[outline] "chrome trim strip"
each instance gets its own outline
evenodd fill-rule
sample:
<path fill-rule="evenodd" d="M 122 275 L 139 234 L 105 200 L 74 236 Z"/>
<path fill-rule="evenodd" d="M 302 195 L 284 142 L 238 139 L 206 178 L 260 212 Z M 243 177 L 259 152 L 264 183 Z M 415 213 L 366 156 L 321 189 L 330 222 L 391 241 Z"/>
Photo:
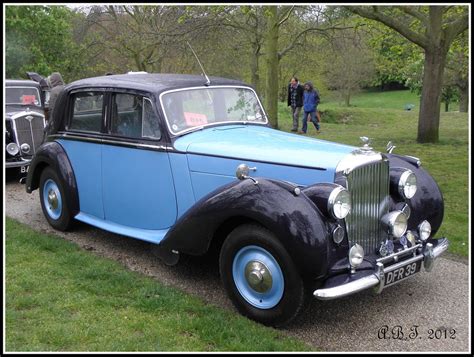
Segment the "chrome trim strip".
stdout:
<path fill-rule="evenodd" d="M 163 104 L 162 98 L 165 94 L 198 89 L 199 90 L 203 90 L 215 88 L 237 88 L 248 89 L 254 93 L 261 108 L 265 118 L 265 123 L 253 122 L 250 124 L 267 125 L 268 123 L 268 116 L 257 94 L 253 88 L 247 86 L 241 85 L 213 85 L 215 86 L 192 87 L 182 88 L 165 91 L 159 94 L 159 98 L 161 109 L 163 113 L 167 127 L 169 131 L 172 135 L 177 136 L 184 134 L 191 131 L 202 129 L 207 126 L 219 124 L 221 123 L 212 123 L 208 125 L 198 126 L 186 129 L 175 133 L 172 129 L 169 124 L 168 118 Z M 220 124 L 248 124 L 247 122 L 239 121 L 231 121 L 227 122 L 223 122 Z"/>
<path fill-rule="evenodd" d="M 156 145 L 139 143 L 107 139 L 103 138 L 94 138 L 83 136 L 75 135 L 66 133 L 64 134 L 54 134 L 49 136 L 53 138 L 74 139 L 84 141 L 92 142 L 102 144 L 102 143 L 122 145 L 126 146 L 144 148 L 155 149 L 160 150 L 171 151 L 175 149 L 172 147 L 161 145 Z"/>
<path fill-rule="evenodd" d="M 12 115 L 11 114 L 11 119 L 16 119 L 23 116 L 31 115 L 35 115 L 43 117 L 44 120 L 45 116 L 45 115 L 39 112 L 33 111 L 32 110 L 26 111 L 27 110 L 19 112 L 18 112 Z"/>
<path fill-rule="evenodd" d="M 424 256 L 421 254 L 411 258 L 397 263 L 389 266 L 390 267 L 384 268 L 384 273 L 388 273 L 396 270 L 402 267 L 403 266 L 408 265 L 412 263 L 416 262 L 420 260 L 423 260 Z M 411 276 L 410 274 L 409 278 Z M 401 279 L 402 280 L 406 278 Z"/>
<path fill-rule="evenodd" d="M 385 263 L 390 262 L 388 261 L 392 260 L 396 261 L 397 258 L 404 255 L 408 255 L 410 253 L 415 253 L 417 249 L 422 247 L 422 244 L 420 243 L 414 246 L 392 254 L 388 256 L 377 259 L 376 262 Z"/>
<path fill-rule="evenodd" d="M 31 160 L 27 159 L 25 159 L 21 158 L 22 161 L 19 162 L 19 161 L 10 162 L 6 161 L 5 163 L 5 167 L 7 168 L 11 168 L 25 166 L 29 165 L 31 162 Z"/>

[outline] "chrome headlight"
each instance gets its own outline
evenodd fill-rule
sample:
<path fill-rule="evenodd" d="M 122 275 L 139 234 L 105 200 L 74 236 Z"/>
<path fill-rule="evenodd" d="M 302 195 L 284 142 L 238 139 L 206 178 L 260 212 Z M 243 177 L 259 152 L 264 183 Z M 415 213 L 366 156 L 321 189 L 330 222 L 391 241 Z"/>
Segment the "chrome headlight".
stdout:
<path fill-rule="evenodd" d="M 349 262 L 352 269 L 354 269 L 360 265 L 362 264 L 364 257 L 364 251 L 362 246 L 358 244 L 354 244 L 349 251 Z"/>
<path fill-rule="evenodd" d="M 351 197 L 349 192 L 345 188 L 341 187 L 336 187 L 329 196 L 328 201 L 328 212 L 336 219 L 342 219 L 347 216 L 351 209 Z"/>
<path fill-rule="evenodd" d="M 14 156 L 18 154 L 20 149 L 18 145 L 15 143 L 9 143 L 6 147 L 7 152 L 11 155 Z"/>
<path fill-rule="evenodd" d="M 418 232 L 421 240 L 425 241 L 426 240 L 430 237 L 431 233 L 431 224 L 426 220 L 425 219 L 418 227 Z"/>
<path fill-rule="evenodd" d="M 415 194 L 417 189 L 417 180 L 415 174 L 410 170 L 405 170 L 401 175 L 398 184 L 398 190 L 399 192 L 402 196 L 403 197 L 407 199 L 411 199 Z"/>
<path fill-rule="evenodd" d="M 386 214 L 382 217 L 382 221 L 386 226 L 389 230 L 389 234 L 396 238 L 399 238 L 404 235 L 407 229 L 407 216 L 403 212 L 399 211 L 393 211 Z"/>

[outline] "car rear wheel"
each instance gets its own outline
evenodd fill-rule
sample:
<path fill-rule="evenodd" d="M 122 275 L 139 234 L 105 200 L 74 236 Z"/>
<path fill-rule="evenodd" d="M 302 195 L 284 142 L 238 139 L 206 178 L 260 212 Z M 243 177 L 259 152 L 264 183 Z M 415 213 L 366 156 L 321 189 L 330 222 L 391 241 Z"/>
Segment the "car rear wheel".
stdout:
<path fill-rule="evenodd" d="M 238 227 L 229 234 L 222 247 L 219 261 L 221 278 L 224 286 L 230 298 L 238 310 L 244 315 L 265 325 L 280 326 L 287 324 L 299 313 L 304 303 L 304 284 L 291 258 L 285 249 L 272 232 L 258 225 L 247 224 Z"/>
<path fill-rule="evenodd" d="M 65 193 L 63 184 L 56 173 L 51 167 L 47 167 L 42 171 L 40 179 L 40 200 L 43 213 L 51 226 L 56 229 L 63 231 L 67 230 L 71 225 L 72 221 L 72 217 Z"/>

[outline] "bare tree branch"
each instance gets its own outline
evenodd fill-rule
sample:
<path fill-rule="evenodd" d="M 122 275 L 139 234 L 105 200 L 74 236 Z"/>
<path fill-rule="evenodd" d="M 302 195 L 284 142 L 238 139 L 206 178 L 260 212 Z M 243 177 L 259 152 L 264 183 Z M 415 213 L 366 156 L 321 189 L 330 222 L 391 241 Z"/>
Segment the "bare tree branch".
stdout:
<path fill-rule="evenodd" d="M 392 17 L 384 14 L 381 10 L 381 6 L 374 6 L 370 7 L 366 6 L 345 6 L 346 9 L 363 17 L 381 22 L 382 23 L 398 32 L 407 39 L 425 49 L 428 47 L 429 42 L 427 37 L 410 29 L 408 25 L 401 23 Z"/>
<path fill-rule="evenodd" d="M 445 32 L 445 36 L 447 45 L 449 46 L 456 37 L 458 35 L 464 31 L 468 28 L 468 13 L 465 13 L 463 16 L 446 27 Z"/>
<path fill-rule="evenodd" d="M 411 16 L 416 18 L 421 21 L 424 26 L 429 26 L 429 21 L 428 16 L 420 11 L 415 10 L 413 6 L 395 6 L 395 8 L 396 8 Z"/>
<path fill-rule="evenodd" d="M 292 12 L 295 7 L 294 4 L 287 12 L 282 19 L 278 22 L 277 27 L 279 27 L 285 22 L 288 20 Z"/>
<path fill-rule="evenodd" d="M 322 28 L 317 28 L 313 27 L 309 28 L 303 30 L 295 36 L 294 35 L 293 39 L 289 45 L 284 49 L 278 53 L 278 58 L 280 59 L 287 53 L 292 50 L 295 46 L 299 45 L 298 41 L 301 36 L 302 36 L 309 32 L 316 31 L 314 32 L 319 32 L 322 34 L 327 34 L 327 31 L 332 30 L 341 30 L 353 28 L 354 27 L 342 27 L 332 26 L 334 27 Z"/>

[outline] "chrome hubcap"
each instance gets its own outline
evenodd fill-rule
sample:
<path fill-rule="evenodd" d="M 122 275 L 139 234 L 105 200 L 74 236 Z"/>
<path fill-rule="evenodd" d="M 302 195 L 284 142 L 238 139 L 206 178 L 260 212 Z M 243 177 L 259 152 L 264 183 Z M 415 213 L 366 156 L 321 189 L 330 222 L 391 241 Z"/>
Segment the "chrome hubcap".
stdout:
<path fill-rule="evenodd" d="M 58 198 L 56 192 L 52 189 L 51 188 L 48 192 L 48 204 L 49 202 L 50 209 L 55 210 L 58 208 Z"/>
<path fill-rule="evenodd" d="M 264 293 L 270 290 L 272 286 L 273 281 L 271 273 L 269 269 L 262 262 L 256 261 L 250 261 L 245 268 L 245 277 L 250 287 L 254 290 L 260 293 Z"/>

